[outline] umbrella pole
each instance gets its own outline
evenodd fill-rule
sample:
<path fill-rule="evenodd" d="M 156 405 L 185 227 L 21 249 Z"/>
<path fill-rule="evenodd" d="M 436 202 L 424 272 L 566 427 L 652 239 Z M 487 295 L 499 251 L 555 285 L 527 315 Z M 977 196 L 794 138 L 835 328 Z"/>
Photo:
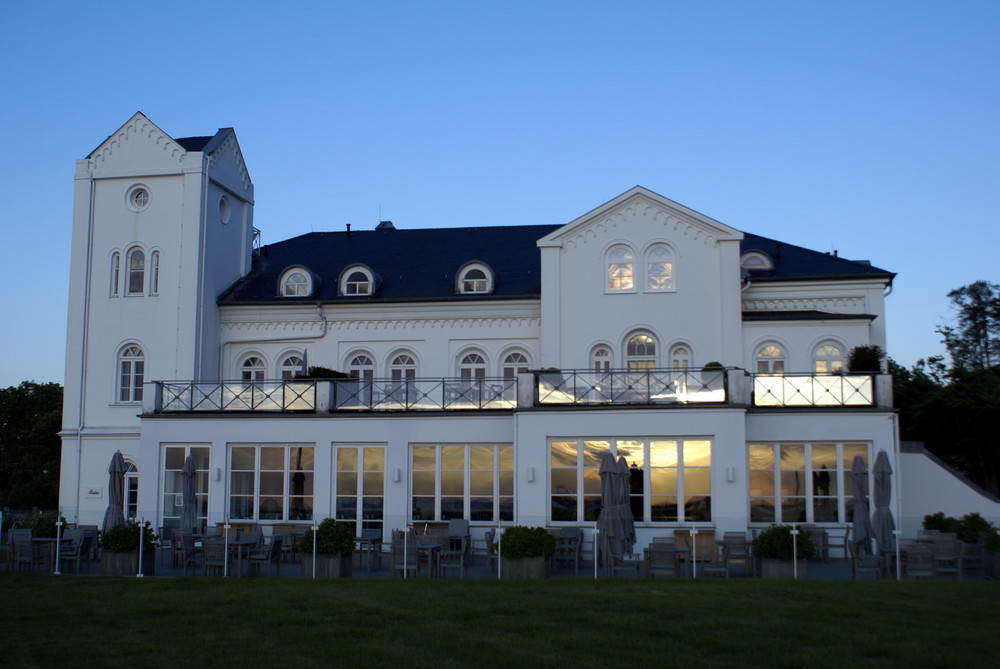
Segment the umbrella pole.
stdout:
<path fill-rule="evenodd" d="M 689 531 L 691 551 L 692 578 L 697 578 L 697 564 L 696 537 L 699 531 L 695 528 L 691 528 Z"/>
<path fill-rule="evenodd" d="M 502 549 L 502 528 L 498 523 L 497 538 L 497 576 L 498 580 L 502 578 L 501 571 Z"/>
<path fill-rule="evenodd" d="M 139 539 L 138 562 L 138 570 L 136 576 L 138 578 L 144 578 L 143 567 L 144 530 L 145 530 L 143 519 L 143 515 L 138 518 L 139 528 Z"/>
<path fill-rule="evenodd" d="M 600 530 L 596 529 L 595 528 L 593 538 L 593 548 L 592 552 L 593 556 L 593 562 L 594 578 L 597 579 L 598 577 L 598 550 L 599 542 Z"/>

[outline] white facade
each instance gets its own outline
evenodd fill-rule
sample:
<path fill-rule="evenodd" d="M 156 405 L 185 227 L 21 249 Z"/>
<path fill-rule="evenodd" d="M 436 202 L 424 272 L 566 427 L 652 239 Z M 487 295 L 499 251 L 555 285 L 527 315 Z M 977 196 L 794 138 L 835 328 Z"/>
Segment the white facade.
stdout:
<path fill-rule="evenodd" d="M 178 459 L 197 456 L 201 522 L 306 522 L 334 515 L 385 530 L 462 515 L 476 528 L 502 523 L 593 526 L 595 488 L 594 452 L 611 447 L 634 463 L 633 498 L 639 541 L 684 525 L 736 531 L 777 521 L 846 526 L 851 513 L 850 458 L 861 453 L 869 465 L 885 449 L 897 473 L 902 467 L 888 376 L 840 374 L 849 349 L 866 343 L 885 347 L 884 295 L 893 277 L 889 272 L 747 235 L 638 186 L 562 227 L 544 226 L 510 257 L 487 259 L 490 243 L 462 257 L 461 231 L 413 231 L 330 233 L 253 250 L 253 187 L 231 128 L 210 137 L 174 140 L 139 113 L 77 166 L 69 318 L 60 507 L 79 522 L 100 523 L 107 503 L 107 466 L 116 449 L 136 468 L 128 512 L 166 526 L 177 522 Z M 442 248 L 442 238 L 457 249 L 453 266 L 434 268 L 433 290 L 411 295 L 425 278 L 418 262 L 402 268 L 413 241 Z M 289 380 L 306 363 L 353 372 L 354 382 Z M 395 243 L 404 249 L 387 260 L 377 255 Z M 906 492 L 892 499 L 896 517 L 910 517 L 899 505 Z M 701 370 L 708 362 L 722 364 L 724 371 Z"/>

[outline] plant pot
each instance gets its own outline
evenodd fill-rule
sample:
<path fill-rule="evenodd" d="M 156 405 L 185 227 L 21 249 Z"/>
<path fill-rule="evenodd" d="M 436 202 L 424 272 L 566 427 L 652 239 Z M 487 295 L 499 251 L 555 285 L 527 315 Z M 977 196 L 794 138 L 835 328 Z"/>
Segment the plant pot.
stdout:
<path fill-rule="evenodd" d="M 794 565 L 792 561 L 788 561 L 764 558 L 761 563 L 761 576 L 765 579 L 790 579 L 795 577 L 794 572 Z M 799 578 L 806 578 L 806 573 L 807 561 L 799 559 L 797 569 Z"/>
<path fill-rule="evenodd" d="M 138 550 L 125 553 L 116 553 L 104 550 L 101 555 L 101 573 L 105 575 L 118 576 L 128 576 L 135 577 L 139 570 Z M 143 576 L 155 576 L 155 549 L 143 551 Z"/>
<path fill-rule="evenodd" d="M 353 572 L 353 560 L 351 555 L 327 554 L 316 554 L 315 578 L 332 578 L 351 577 Z M 302 557 L 302 578 L 313 578 L 313 556 L 305 553 Z"/>
<path fill-rule="evenodd" d="M 527 557 L 529 558 L 509 559 L 502 560 L 502 578 L 527 579 L 543 579 L 548 577 L 547 568 L 547 560 L 543 557 Z"/>

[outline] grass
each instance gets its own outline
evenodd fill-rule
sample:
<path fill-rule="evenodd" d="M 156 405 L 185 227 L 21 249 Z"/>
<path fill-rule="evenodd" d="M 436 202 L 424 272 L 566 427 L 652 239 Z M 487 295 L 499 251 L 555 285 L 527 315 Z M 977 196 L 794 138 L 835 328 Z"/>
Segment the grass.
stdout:
<path fill-rule="evenodd" d="M 719 580 L 647 580 L 455 581 L 340 579 L 318 581 L 291 579 L 226 580 L 210 578 L 134 579 L 0 574 L 0 646 L 5 667 L 87 666 L 102 667 L 353 667 L 357 666 L 446 667 L 601 667 L 605 666 L 822 667 L 856 666 L 983 667 L 998 665 L 997 612 L 1000 582 L 969 583 Z"/>

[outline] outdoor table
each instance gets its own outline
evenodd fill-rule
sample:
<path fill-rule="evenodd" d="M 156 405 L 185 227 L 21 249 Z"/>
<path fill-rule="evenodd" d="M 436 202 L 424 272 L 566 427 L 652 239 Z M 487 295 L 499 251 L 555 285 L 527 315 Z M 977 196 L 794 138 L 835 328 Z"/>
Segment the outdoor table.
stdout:
<path fill-rule="evenodd" d="M 363 551 L 367 553 L 367 571 L 372 571 L 373 559 L 375 550 L 382 542 L 381 532 L 377 535 L 372 535 L 356 537 L 355 541 L 358 545 L 359 551 Z"/>
<path fill-rule="evenodd" d="M 235 553 L 236 559 L 236 563 L 235 576 L 238 577 L 242 576 L 243 550 L 246 547 L 255 547 L 258 543 L 256 539 L 241 539 L 239 540 L 231 540 L 228 542 L 229 550 Z"/>
<path fill-rule="evenodd" d="M 39 568 L 41 568 L 44 558 L 44 563 L 47 570 L 54 570 L 56 555 L 56 548 L 57 538 L 53 537 L 32 537 L 33 552 L 33 556 L 38 560 Z"/>
<path fill-rule="evenodd" d="M 437 576 L 437 562 L 441 547 L 439 542 L 429 543 L 424 539 L 418 537 L 418 554 L 419 558 L 426 558 L 428 568 L 427 573 L 427 577 Z"/>

